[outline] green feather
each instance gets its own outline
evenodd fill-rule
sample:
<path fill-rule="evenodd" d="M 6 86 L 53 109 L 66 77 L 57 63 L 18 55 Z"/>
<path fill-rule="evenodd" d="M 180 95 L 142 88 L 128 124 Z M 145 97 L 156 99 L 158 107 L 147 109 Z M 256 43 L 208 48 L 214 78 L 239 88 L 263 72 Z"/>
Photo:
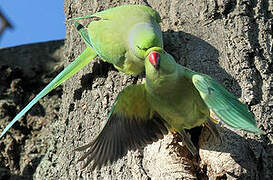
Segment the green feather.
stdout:
<path fill-rule="evenodd" d="M 92 44 L 92 40 L 91 42 L 89 36 L 87 29 L 86 29 L 80 24 L 76 22 L 74 22 L 74 24 L 76 28 L 85 42 L 87 46 L 88 47 L 94 49 Z"/>
<path fill-rule="evenodd" d="M 161 21 L 159 14 L 154 10 L 149 7 L 141 5 L 124 5 L 93 14 L 78 18 L 74 18 L 67 21 L 78 21 L 81 19 L 90 18 L 94 18 L 89 24 L 87 29 L 76 22 L 76 26 L 86 43 L 95 50 L 97 54 L 105 61 L 114 65 L 116 69 L 127 74 L 137 75 L 144 70 L 144 54 L 149 48 L 156 47 L 163 47 L 162 33 L 159 24 Z"/>
<path fill-rule="evenodd" d="M 12 125 L 22 117 L 27 111 L 43 97 L 47 94 L 65 81 L 76 73 L 92 60 L 96 55 L 96 54 L 92 49 L 88 48 L 79 56 L 69 65 L 59 74 L 37 95 L 35 97 L 23 110 L 18 113 L 15 117 L 5 128 L 2 132 L 0 136 L 0 138 L 10 129 Z"/>
<path fill-rule="evenodd" d="M 143 54 L 145 54 L 146 50 L 137 51 L 138 48 L 150 48 L 156 46 L 163 47 L 162 33 L 159 26 L 160 18 L 159 14 L 154 10 L 146 6 L 136 5 L 126 5 L 110 9 L 90 15 L 69 20 L 70 21 L 76 21 L 82 19 L 93 17 L 98 17 L 97 20 L 91 21 L 87 29 L 77 22 L 74 23 L 77 29 L 87 46 L 86 50 L 74 61 L 67 67 L 47 86 L 17 115 L 1 134 L 0 138 L 5 134 L 7 130 L 29 110 L 37 101 L 77 72 L 98 55 L 105 61 L 113 64 L 118 70 L 128 74 L 137 75 L 143 71 L 144 67 L 144 59 Z M 129 43 L 130 38 L 134 40 L 134 43 Z M 140 26 L 140 24 L 145 24 L 144 26 Z M 135 33 L 130 33 L 132 31 Z"/>
<path fill-rule="evenodd" d="M 202 98 L 208 107 L 225 123 L 233 128 L 240 129 L 255 133 L 261 133 L 261 130 L 258 129 L 254 117 L 247 107 L 239 101 L 237 99 L 234 95 L 229 92 L 222 86 L 216 81 L 206 75 L 198 74 L 192 77 L 193 83 L 199 92 Z"/>
<path fill-rule="evenodd" d="M 87 159 L 84 166 L 85 167 L 93 160 L 92 169 L 101 167 L 109 162 L 112 163 L 125 155 L 128 150 L 135 150 L 153 142 L 163 137 L 169 130 L 178 132 L 181 136 L 185 145 L 193 155 L 199 153 L 184 129 L 190 129 L 204 124 L 218 140 L 219 134 L 213 122 L 210 122 L 210 109 L 227 124 L 232 127 L 258 133 L 262 132 L 256 126 L 256 122 L 252 114 L 248 111 L 247 107 L 240 102 L 230 93 L 218 83 L 207 75 L 197 73 L 183 67 L 176 63 L 172 56 L 167 53 L 161 48 L 152 48 L 147 52 L 147 56 L 145 62 L 146 80 L 145 84 L 135 85 L 130 85 L 120 92 L 109 114 L 106 125 L 95 140 L 87 145 L 76 149 L 80 151 L 87 149 L 89 150 L 80 158 L 80 161 Z"/>
<path fill-rule="evenodd" d="M 76 151 L 80 151 L 90 148 L 79 160 L 80 161 L 87 160 L 82 168 L 85 168 L 92 160 L 93 162 L 92 169 L 98 168 L 99 169 L 108 163 L 112 163 L 127 154 L 128 150 L 135 150 L 143 147 L 146 145 L 163 138 L 164 134 L 168 133 L 164 120 L 162 119 L 153 112 L 146 98 L 146 92 L 144 84 L 139 85 L 131 85 L 127 87 L 121 92 L 119 94 L 109 114 L 106 125 L 94 141 L 84 146 L 77 148 Z"/>

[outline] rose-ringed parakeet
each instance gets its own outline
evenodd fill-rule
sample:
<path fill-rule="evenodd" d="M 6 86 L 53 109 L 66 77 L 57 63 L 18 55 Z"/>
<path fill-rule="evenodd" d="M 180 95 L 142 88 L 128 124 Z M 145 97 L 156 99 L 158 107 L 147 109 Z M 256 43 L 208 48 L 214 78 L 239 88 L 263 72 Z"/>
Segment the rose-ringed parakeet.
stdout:
<path fill-rule="evenodd" d="M 3 131 L 0 136 L 0 138 L 4 135 L 13 124 L 17 121 L 40 99 L 58 86 L 76 73 L 97 56 L 99 56 L 105 61 L 114 65 L 118 70 L 130 75 L 137 75 L 144 70 L 144 54 L 152 47 L 163 47 L 162 33 L 159 24 L 161 21 L 159 14 L 154 10 L 149 7 L 141 5 L 124 5 L 83 17 L 70 19 L 74 21 L 81 19 L 88 18 L 92 20 L 86 30 L 80 23 L 75 23 L 78 30 L 87 45 L 87 47 L 81 55 L 79 56 L 49 83 L 17 116 L 13 119 Z M 92 18 L 97 18 L 93 20 Z"/>
<path fill-rule="evenodd" d="M 257 127 L 255 119 L 246 106 L 217 82 L 207 75 L 192 71 L 176 63 L 172 56 L 160 48 L 153 48 L 147 52 L 145 62 L 146 80 L 144 84 L 132 85 L 125 88 L 118 96 L 110 112 L 105 126 L 93 142 L 82 147 L 77 148 L 76 151 L 89 150 L 78 160 L 81 161 L 87 159 L 83 168 L 93 161 L 92 169 L 96 168 L 100 168 L 108 163 L 112 163 L 126 154 L 128 150 L 134 150 L 156 141 L 169 131 L 175 131 L 181 135 L 185 144 L 192 154 L 196 154 L 197 150 L 185 132 L 185 129 L 190 129 L 202 125 L 206 125 L 214 136 L 219 136 L 216 128 L 210 115 L 211 110 L 226 124 L 234 128 L 243 130 L 254 133 L 262 133 Z"/>

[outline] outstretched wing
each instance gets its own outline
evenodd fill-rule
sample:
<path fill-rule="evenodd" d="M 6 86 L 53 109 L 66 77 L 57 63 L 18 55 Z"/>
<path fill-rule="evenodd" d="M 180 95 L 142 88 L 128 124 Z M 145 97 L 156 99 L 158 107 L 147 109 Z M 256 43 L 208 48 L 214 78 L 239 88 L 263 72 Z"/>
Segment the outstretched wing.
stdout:
<path fill-rule="evenodd" d="M 164 122 L 160 117 L 156 117 L 146 99 L 146 93 L 144 84 L 140 85 L 132 85 L 127 87 L 118 95 L 110 113 L 109 114 L 106 125 L 94 141 L 84 146 L 77 148 L 76 151 L 80 151 L 90 148 L 78 161 L 82 161 L 87 159 L 83 167 L 84 169 L 92 160 L 93 162 L 92 169 L 98 168 L 99 169 L 108 163 L 112 164 L 115 161 L 127 154 L 128 150 L 135 150 L 162 138 L 164 134 L 168 133 L 168 129 L 165 127 Z"/>
<path fill-rule="evenodd" d="M 197 74 L 192 77 L 193 83 L 200 94 L 202 98 L 206 104 L 222 121 L 233 128 L 240 129 L 255 133 L 262 133 L 262 131 L 257 128 L 256 121 L 252 113 L 248 110 L 247 106 L 238 101 L 236 97 L 225 89 L 224 87 L 210 77 L 206 75 L 202 74 Z"/>

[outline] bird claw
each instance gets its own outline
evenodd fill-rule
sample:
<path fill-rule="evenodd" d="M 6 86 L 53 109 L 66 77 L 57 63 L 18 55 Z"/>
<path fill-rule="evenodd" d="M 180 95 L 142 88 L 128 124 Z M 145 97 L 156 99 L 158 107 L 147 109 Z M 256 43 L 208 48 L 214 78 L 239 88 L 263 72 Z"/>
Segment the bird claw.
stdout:
<path fill-rule="evenodd" d="M 190 138 L 187 134 L 184 129 L 180 131 L 179 132 L 179 133 L 181 136 L 183 140 L 183 142 L 188 149 L 194 157 L 196 155 L 199 154 L 198 151 L 192 142 Z"/>
<path fill-rule="evenodd" d="M 221 144 L 222 143 L 222 139 L 220 134 L 219 133 L 214 123 L 214 120 L 213 123 L 211 119 L 208 119 L 204 125 L 207 127 L 215 139 L 217 143 Z"/>

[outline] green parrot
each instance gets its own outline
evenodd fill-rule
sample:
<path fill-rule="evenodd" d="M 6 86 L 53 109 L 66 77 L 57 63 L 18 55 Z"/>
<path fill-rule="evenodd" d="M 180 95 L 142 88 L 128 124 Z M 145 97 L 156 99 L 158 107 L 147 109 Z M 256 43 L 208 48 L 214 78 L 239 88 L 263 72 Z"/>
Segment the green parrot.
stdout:
<path fill-rule="evenodd" d="M 238 101 L 236 97 L 226 90 L 224 87 L 207 75 L 192 71 L 176 63 L 172 56 L 159 47 L 155 47 L 147 51 L 145 62 L 146 79 L 144 84 L 131 85 L 123 89 L 118 96 L 110 112 L 105 126 L 98 136 L 90 143 L 84 146 L 74 149 L 77 151 L 89 150 L 77 161 L 82 161 L 87 159 L 83 167 L 84 168 L 93 160 L 92 169 L 99 168 L 108 163 L 112 163 L 126 154 L 128 150 L 134 150 L 156 141 L 161 138 L 170 131 L 180 133 L 186 146 L 194 156 L 198 152 L 188 136 L 185 132 L 185 129 L 190 129 L 202 125 L 206 125 L 214 136 L 220 136 L 214 124 L 215 120 L 210 115 L 210 111 L 214 112 L 222 122 L 233 128 L 239 129 L 254 133 L 261 133 L 262 131 L 257 128 L 255 119 L 245 105 Z"/>
<path fill-rule="evenodd" d="M 69 21 L 74 21 L 89 18 L 98 18 L 98 20 L 92 21 L 89 24 L 87 29 L 80 24 L 76 22 L 75 25 L 87 45 L 87 47 L 92 49 L 105 61 L 113 64 L 116 69 L 127 74 L 136 75 L 140 74 L 144 69 L 144 55 L 147 51 L 149 49 L 153 47 L 163 47 L 162 32 L 159 24 L 161 21 L 160 15 L 154 10 L 149 7 L 141 5 L 125 5 L 82 17 L 70 19 Z"/>
<path fill-rule="evenodd" d="M 8 124 L 1 134 L 0 138 L 10 129 L 13 124 L 17 121 L 35 104 L 44 96 L 75 74 L 97 56 L 101 57 L 105 61 L 114 65 L 115 68 L 124 73 L 133 75 L 137 75 L 144 70 L 145 53 L 152 47 L 163 47 L 162 33 L 160 27 L 161 18 L 157 12 L 149 7 L 141 5 L 124 5 L 83 17 L 71 19 L 70 21 L 74 21 L 86 18 L 96 18 L 95 20 L 90 22 L 87 30 L 80 24 L 76 22 L 75 24 L 77 29 L 87 45 L 87 47 L 81 55 L 79 56 L 49 83 L 18 115 Z"/>

